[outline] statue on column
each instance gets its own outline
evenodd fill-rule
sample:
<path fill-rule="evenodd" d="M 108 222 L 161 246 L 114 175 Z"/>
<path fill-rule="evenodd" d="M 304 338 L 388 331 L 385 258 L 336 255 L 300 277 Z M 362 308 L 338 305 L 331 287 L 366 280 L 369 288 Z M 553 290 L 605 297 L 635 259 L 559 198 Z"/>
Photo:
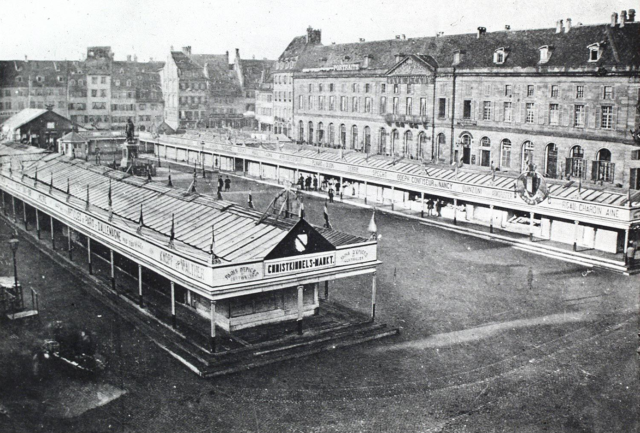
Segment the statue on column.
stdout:
<path fill-rule="evenodd" d="M 134 143 L 134 137 L 135 127 L 131 119 L 132 118 L 128 118 L 127 123 L 125 128 L 126 138 L 127 143 Z"/>

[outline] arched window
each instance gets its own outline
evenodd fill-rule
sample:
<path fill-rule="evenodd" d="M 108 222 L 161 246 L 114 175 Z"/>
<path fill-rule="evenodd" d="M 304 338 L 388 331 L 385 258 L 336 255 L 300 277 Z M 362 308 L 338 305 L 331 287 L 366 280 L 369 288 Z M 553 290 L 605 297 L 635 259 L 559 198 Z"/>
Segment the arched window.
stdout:
<path fill-rule="evenodd" d="M 313 136 L 314 132 L 313 122 L 309 121 L 308 124 L 308 131 L 307 140 L 309 144 L 311 144 L 313 143 L 314 135 Z"/>
<path fill-rule="evenodd" d="M 615 168 L 615 164 L 611 162 L 611 154 L 610 150 L 603 148 L 598 151 L 596 155 L 596 161 L 592 162 L 592 181 L 609 182 L 614 182 Z"/>
<path fill-rule="evenodd" d="M 343 124 L 341 124 L 340 127 L 340 143 L 339 143 L 342 148 L 345 148 L 346 144 L 346 126 Z"/>
<path fill-rule="evenodd" d="M 397 149 L 399 141 L 399 133 L 397 129 L 393 129 L 391 135 L 391 154 L 395 156 L 396 155 L 398 155 L 398 149 Z"/>
<path fill-rule="evenodd" d="M 545 153 L 545 176 L 552 178 L 558 178 L 558 173 L 557 158 L 558 154 L 557 145 L 554 143 L 550 143 L 546 146 Z"/>
<path fill-rule="evenodd" d="M 472 139 L 471 134 L 465 133 L 460 136 L 460 141 L 462 149 L 462 163 L 467 164 L 471 164 L 471 145 Z"/>
<path fill-rule="evenodd" d="M 571 148 L 569 157 L 566 162 L 566 175 L 569 177 L 578 177 L 584 179 L 586 178 L 586 164 L 584 158 L 584 152 L 581 146 L 577 145 Z"/>
<path fill-rule="evenodd" d="M 596 156 L 597 161 L 605 161 L 610 162 L 611 160 L 611 154 L 610 150 L 604 148 L 599 150 Z"/>
<path fill-rule="evenodd" d="M 445 134 L 441 133 L 439 133 L 436 142 L 436 146 L 434 150 L 434 155 L 436 159 L 437 160 L 438 160 L 442 157 L 444 148 L 446 144 L 446 138 Z"/>
<path fill-rule="evenodd" d="M 424 154 L 428 152 L 426 151 L 427 143 L 427 136 L 425 132 L 420 132 L 418 136 L 418 142 L 417 157 L 420 159 L 424 158 Z"/>
<path fill-rule="evenodd" d="M 323 145 L 324 143 L 324 127 L 322 122 L 319 122 L 318 125 L 317 137 L 317 141 L 319 145 Z"/>
<path fill-rule="evenodd" d="M 410 157 L 412 159 L 414 158 L 415 148 L 414 150 L 413 136 L 412 131 L 408 130 L 404 133 L 403 148 L 403 154 Z"/>
<path fill-rule="evenodd" d="M 300 120 L 299 123 L 299 135 L 298 140 L 300 141 L 304 141 L 304 125 L 302 120 Z"/>
<path fill-rule="evenodd" d="M 75 86 L 76 82 L 74 79 L 70 79 L 72 80 L 69 80 L 69 85 L 71 86 Z"/>
<path fill-rule="evenodd" d="M 351 131 L 352 131 L 351 142 L 351 148 L 354 149 L 360 149 L 360 146 L 358 140 L 358 129 L 356 125 L 353 125 Z"/>
<path fill-rule="evenodd" d="M 328 127 L 329 139 L 329 143 L 332 147 L 335 143 L 335 137 L 334 124 L 332 123 L 330 123 Z"/>
<path fill-rule="evenodd" d="M 371 133 L 370 129 L 367 125 L 364 129 L 364 152 L 368 154 L 369 153 L 371 152 Z"/>
<path fill-rule="evenodd" d="M 389 155 L 389 150 L 387 145 L 388 139 L 388 134 L 385 128 L 380 128 L 379 143 L 379 152 L 380 154 Z"/>
<path fill-rule="evenodd" d="M 503 139 L 501 143 L 501 164 L 500 166 L 501 170 L 507 170 L 511 168 L 511 151 L 512 145 L 511 141 L 507 139 Z"/>
<path fill-rule="evenodd" d="M 534 148 L 534 144 L 530 141 L 526 140 L 522 146 L 521 161 L 521 170 L 524 171 L 528 167 L 533 166 Z"/>
<path fill-rule="evenodd" d="M 483 137 L 480 141 L 480 165 L 484 167 L 489 167 L 492 165 L 491 156 L 491 140 L 487 137 Z"/>

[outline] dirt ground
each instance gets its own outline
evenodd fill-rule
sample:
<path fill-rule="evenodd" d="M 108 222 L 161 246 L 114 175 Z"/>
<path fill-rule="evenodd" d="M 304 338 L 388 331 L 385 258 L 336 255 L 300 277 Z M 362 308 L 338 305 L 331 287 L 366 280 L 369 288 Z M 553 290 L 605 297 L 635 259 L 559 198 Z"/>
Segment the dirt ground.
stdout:
<path fill-rule="evenodd" d="M 378 321 L 402 328 L 397 337 L 294 360 L 212 380 L 199 379 L 86 292 L 78 281 L 23 241 L 17 255 L 21 282 L 41 293 L 41 321 L 2 323 L 0 330 L 0 431 L 33 432 L 123 432 L 476 432 L 630 432 L 638 429 L 638 291 L 640 279 L 597 270 L 583 277 L 584 267 L 522 252 L 490 241 L 467 237 L 394 216 L 378 214 L 379 254 L 383 263 L 378 272 Z M 61 320 L 91 332 L 110 365 L 103 376 L 91 380 L 62 374 L 45 381 L 30 380 L 30 357 L 53 320 Z M 372 211 L 336 203 L 329 206 L 330 220 L 336 229 L 364 236 Z M 333 283 L 331 296 L 365 312 L 370 302 L 370 280 L 350 279 Z M 232 191 L 224 196 L 245 206 L 250 189 L 257 209 L 264 209 L 278 188 L 232 177 Z M 306 216 L 313 224 L 323 224 L 323 200 L 306 197 Z M 0 248 L 0 274 L 11 275 L 10 250 Z M 172 169 L 175 186 L 186 189 L 191 176 Z M 7 240 L 12 234 L 5 222 L 0 225 L 0 240 Z M 209 192 L 201 180 L 201 191 Z"/>

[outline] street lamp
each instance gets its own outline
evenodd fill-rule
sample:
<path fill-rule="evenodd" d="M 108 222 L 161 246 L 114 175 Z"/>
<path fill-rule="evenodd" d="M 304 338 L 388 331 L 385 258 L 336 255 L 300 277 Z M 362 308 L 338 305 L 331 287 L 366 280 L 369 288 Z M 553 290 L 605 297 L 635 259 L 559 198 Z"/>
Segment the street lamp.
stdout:
<path fill-rule="evenodd" d="M 16 263 L 16 254 L 18 247 L 19 243 L 19 239 L 13 238 L 8 241 L 10 247 L 13 255 L 14 278 L 14 282 L 16 290 L 18 287 L 17 265 Z"/>

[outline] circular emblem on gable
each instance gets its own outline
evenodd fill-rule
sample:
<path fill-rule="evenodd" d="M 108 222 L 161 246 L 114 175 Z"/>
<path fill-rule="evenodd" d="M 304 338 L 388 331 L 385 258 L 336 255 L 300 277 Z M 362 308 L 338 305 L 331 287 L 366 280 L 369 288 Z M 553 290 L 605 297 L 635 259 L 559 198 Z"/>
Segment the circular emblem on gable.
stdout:
<path fill-rule="evenodd" d="M 546 182 L 543 176 L 539 173 L 535 171 L 528 171 L 521 174 L 516 181 L 516 191 L 522 200 L 531 205 L 536 205 L 545 200 L 548 196 L 548 190 Z"/>

